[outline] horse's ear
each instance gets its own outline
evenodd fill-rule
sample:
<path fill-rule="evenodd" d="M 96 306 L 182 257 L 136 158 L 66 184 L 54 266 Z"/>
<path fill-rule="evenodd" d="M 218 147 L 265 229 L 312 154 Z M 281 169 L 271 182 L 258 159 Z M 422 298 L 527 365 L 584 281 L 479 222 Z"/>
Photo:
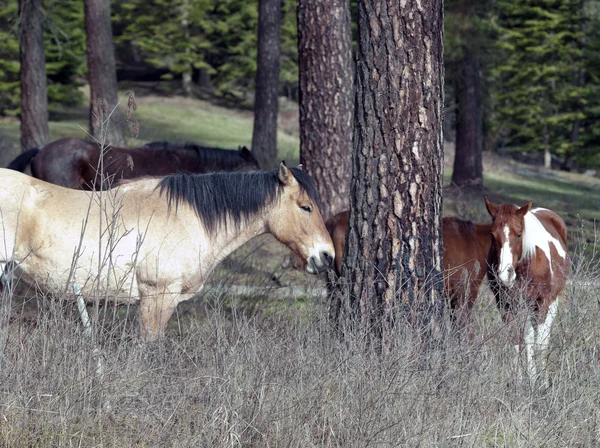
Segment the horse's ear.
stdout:
<path fill-rule="evenodd" d="M 485 196 L 485 204 L 489 214 L 490 214 L 493 219 L 495 219 L 497 212 L 497 207 L 488 200 L 487 196 Z"/>
<path fill-rule="evenodd" d="M 285 161 L 282 161 L 279 166 L 278 172 L 278 176 L 281 183 L 286 186 L 290 186 L 297 182 L 293 175 L 285 163 Z"/>
<path fill-rule="evenodd" d="M 517 215 L 520 215 L 518 216 L 523 217 L 531 210 L 533 201 L 531 200 L 525 205 L 517 210 Z"/>
<path fill-rule="evenodd" d="M 249 150 L 246 146 L 239 146 L 238 149 L 238 151 L 243 158 L 248 159 L 248 158 L 251 154 Z"/>

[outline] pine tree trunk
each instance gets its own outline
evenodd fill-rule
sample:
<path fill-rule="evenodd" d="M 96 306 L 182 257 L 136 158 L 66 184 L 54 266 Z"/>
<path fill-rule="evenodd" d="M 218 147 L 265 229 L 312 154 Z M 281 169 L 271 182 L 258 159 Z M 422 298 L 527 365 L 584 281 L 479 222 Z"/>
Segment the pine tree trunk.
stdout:
<path fill-rule="evenodd" d="M 125 122 L 124 116 L 117 107 L 118 99 L 115 58 L 110 13 L 110 0 L 85 0 L 85 22 L 87 41 L 88 80 L 90 87 L 90 112 L 89 133 L 98 141 L 115 146 L 124 146 L 125 142 L 121 128 Z"/>
<path fill-rule="evenodd" d="M 351 172 L 351 157 L 354 105 L 353 68 L 349 2 L 344 0 L 298 0 L 299 84 L 300 142 L 300 160 L 307 172 L 313 176 L 321 197 L 321 213 L 326 218 L 349 208 L 349 199 Z"/>
<path fill-rule="evenodd" d="M 20 73 L 21 87 L 21 146 L 23 151 L 47 143 L 49 139 L 48 118 L 48 105 L 46 83 L 46 73 L 43 32 L 43 23 L 44 19 L 41 0 L 19 0 L 19 31 L 20 59 L 21 69 Z"/>
<path fill-rule="evenodd" d="M 418 328 L 432 329 L 428 324 L 436 321 L 441 309 L 442 237 L 441 233 L 443 152 L 443 5 L 441 0 L 408 1 L 403 7 L 399 2 L 380 2 L 373 0 L 358 0 L 358 46 L 356 122 L 353 151 L 353 172 L 350 200 L 350 219 L 340 285 L 333 299 L 333 313 L 345 318 L 348 313 L 357 317 L 361 328 L 388 342 L 391 328 L 399 316 L 405 317 Z M 349 285 L 346 291 L 342 285 Z"/>
<path fill-rule="evenodd" d="M 252 149 L 256 156 L 261 169 L 269 169 L 275 167 L 277 160 L 277 127 L 280 60 L 280 35 L 281 13 L 281 0 L 259 0 L 258 46 L 254 117 L 252 144 Z"/>
<path fill-rule="evenodd" d="M 458 71 L 456 75 L 455 90 L 457 107 L 456 112 L 456 133 L 455 156 L 452 183 L 459 187 L 481 188 L 483 184 L 482 151 L 483 133 L 482 128 L 480 67 L 478 58 L 469 47 L 464 47 L 465 54 L 462 60 L 457 62 Z"/>

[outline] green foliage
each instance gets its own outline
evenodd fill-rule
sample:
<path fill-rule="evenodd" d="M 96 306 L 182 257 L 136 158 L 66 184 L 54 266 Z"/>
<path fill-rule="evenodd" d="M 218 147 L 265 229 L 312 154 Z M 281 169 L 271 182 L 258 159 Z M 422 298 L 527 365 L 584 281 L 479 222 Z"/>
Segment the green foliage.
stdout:
<path fill-rule="evenodd" d="M 2 0 L 0 3 L 0 115 L 5 115 L 14 113 L 18 108 L 20 100 L 20 86 L 19 73 L 20 69 L 19 58 L 18 25 L 18 5 L 16 0 Z"/>
<path fill-rule="evenodd" d="M 48 97 L 50 110 L 57 104 L 71 106 L 80 104 L 84 97 L 78 88 L 82 85 L 79 80 L 86 75 L 86 39 L 84 21 L 84 6 L 82 0 L 46 0 L 45 6 L 46 16 L 44 37 L 47 77 L 48 75 Z"/>
<path fill-rule="evenodd" d="M 210 0 L 128 0 L 124 2 L 115 2 L 114 8 L 113 21 L 119 24 L 123 27 L 121 34 L 114 40 L 119 43 L 128 42 L 138 47 L 146 61 L 158 67 L 165 67 L 175 74 L 180 74 L 193 68 L 200 69 L 207 69 L 211 67 L 204 61 L 204 56 L 210 46 L 207 36 L 212 32 L 213 24 L 207 17 L 206 13 L 210 7 Z"/>
<path fill-rule="evenodd" d="M 580 0 L 497 0 L 496 36 L 495 48 L 499 53 L 498 62 L 493 71 L 498 119 L 498 124 L 504 134 L 509 147 L 520 150 L 541 151 L 546 148 L 563 159 L 578 158 L 587 138 L 582 132 L 589 113 L 590 96 L 595 88 L 591 78 L 585 75 L 586 63 L 585 53 L 589 50 L 585 32 L 587 19 L 582 13 Z"/>
<path fill-rule="evenodd" d="M 233 92 L 240 91 L 243 95 L 253 87 L 256 70 L 257 42 L 258 12 L 258 0 L 213 0 L 213 7 L 209 15 L 214 27 L 211 37 L 210 62 L 215 71 L 214 84 L 222 92 L 228 91 Z"/>
<path fill-rule="evenodd" d="M 82 99 L 77 79 L 85 74 L 85 35 L 83 9 L 83 0 L 47 0 L 44 4 L 45 18 L 44 47 L 46 58 L 49 108 L 59 105 L 78 105 Z M 19 113 L 20 97 L 20 72 L 18 30 L 18 0 L 5 0 L 0 3 L 0 115 L 13 115 Z"/>

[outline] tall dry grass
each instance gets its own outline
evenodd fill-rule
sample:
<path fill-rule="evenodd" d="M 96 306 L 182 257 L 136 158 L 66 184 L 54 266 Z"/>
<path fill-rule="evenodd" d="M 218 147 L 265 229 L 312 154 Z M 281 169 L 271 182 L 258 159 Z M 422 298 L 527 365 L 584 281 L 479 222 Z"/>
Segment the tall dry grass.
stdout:
<path fill-rule="evenodd" d="M 149 344 L 139 340 L 135 314 L 125 317 L 100 310 L 94 332 L 104 356 L 104 376 L 97 378 L 92 339 L 85 338 L 72 297 L 64 297 L 62 302 L 39 297 L 35 307 L 6 292 L 3 298 L 3 328 L 5 343 L 0 379 L 0 446 L 230 447 L 245 447 L 482 446 L 553 446 L 584 447 L 600 445 L 599 284 L 600 265 L 589 258 L 578 258 L 552 333 L 548 368 L 552 385 L 546 391 L 526 381 L 517 385 L 513 362 L 514 348 L 509 344 L 492 300 L 484 290 L 474 313 L 474 342 L 461 341 L 450 335 L 426 353 L 410 329 L 397 328 L 396 343 L 385 357 L 368 349 L 361 335 L 345 335 L 340 340 L 329 331 L 324 306 L 315 302 L 308 312 L 281 312 L 268 315 L 248 314 L 230 306 L 224 297 L 207 297 L 195 304 L 194 313 L 181 313 L 163 341 Z"/>

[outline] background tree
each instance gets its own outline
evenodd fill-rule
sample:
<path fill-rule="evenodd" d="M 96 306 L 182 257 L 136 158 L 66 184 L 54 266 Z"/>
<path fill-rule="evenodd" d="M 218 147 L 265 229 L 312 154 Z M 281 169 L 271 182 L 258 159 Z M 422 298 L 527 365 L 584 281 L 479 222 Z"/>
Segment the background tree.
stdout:
<path fill-rule="evenodd" d="M 99 141 L 104 141 L 102 133 L 103 125 L 107 143 L 115 146 L 124 146 L 125 142 L 121 129 L 124 122 L 124 117 L 117 106 L 118 100 L 117 84 L 109 0 L 85 0 L 85 25 L 87 40 L 88 79 L 90 86 L 90 105 L 89 134 Z M 111 114 L 109 123 L 102 123 Z"/>
<path fill-rule="evenodd" d="M 483 134 L 482 82 L 481 53 L 486 42 L 483 30 L 483 16 L 489 9 L 489 2 L 470 0 L 451 0 L 446 2 L 445 26 L 446 40 L 445 49 L 446 79 L 452 86 L 454 108 L 455 150 L 452 185 L 480 189 L 483 184 L 483 166 L 482 162 Z"/>
<path fill-rule="evenodd" d="M 581 0 L 530 0 L 522 2 L 511 0 L 498 0 L 498 37 L 495 45 L 502 53 L 501 63 L 494 68 L 495 80 L 498 86 L 497 112 L 506 136 L 506 144 L 515 149 L 545 153 L 545 166 L 550 167 L 550 158 L 552 154 L 568 160 L 576 153 L 580 142 L 572 140 L 574 125 L 585 118 L 580 105 L 586 95 L 586 86 L 578 82 L 583 63 L 582 57 Z"/>
<path fill-rule="evenodd" d="M 298 0 L 299 95 L 300 133 L 300 160 L 304 167 L 314 178 L 321 197 L 321 211 L 325 218 L 348 208 L 351 171 L 351 158 L 353 114 L 353 73 L 349 2 L 344 0 L 333 0 L 325 2 L 318 0 Z"/>
<path fill-rule="evenodd" d="M 257 65 L 255 88 L 254 119 L 252 142 L 252 148 L 262 169 L 269 169 L 275 167 L 277 155 L 277 127 L 280 57 L 281 0 L 259 0 L 258 42 Z"/>
<path fill-rule="evenodd" d="M 115 39 L 119 43 L 130 43 L 138 49 L 145 61 L 155 66 L 168 68 L 169 72 L 162 79 L 171 79 L 176 76 L 181 76 L 183 94 L 192 95 L 192 76 L 194 70 L 211 70 L 211 66 L 204 60 L 210 46 L 207 36 L 211 33 L 215 25 L 209 20 L 210 0 L 158 0 L 150 2 L 142 0 L 130 0 L 118 5 L 114 17 L 115 22 L 122 26 L 121 34 Z"/>
<path fill-rule="evenodd" d="M 406 306 L 411 320 L 424 325 L 432 315 L 433 307 L 439 305 L 442 286 L 440 279 L 442 246 L 441 224 L 443 151 L 442 132 L 443 102 L 443 8 L 441 0 L 410 2 L 403 6 L 398 2 L 377 2 L 370 0 L 358 0 L 357 104 L 353 152 L 353 171 L 350 205 L 350 219 L 342 274 L 350 290 L 335 294 L 334 307 L 339 309 L 341 299 L 345 300 L 350 310 L 357 315 L 362 328 L 385 338 L 398 315 Z"/>
<path fill-rule="evenodd" d="M 46 70 L 44 49 L 43 26 L 44 18 L 41 0 L 19 0 L 19 11 L 20 25 L 19 29 L 21 96 L 21 148 L 25 150 L 47 143 L 49 138 L 48 119 L 48 104 L 46 88 Z"/>

